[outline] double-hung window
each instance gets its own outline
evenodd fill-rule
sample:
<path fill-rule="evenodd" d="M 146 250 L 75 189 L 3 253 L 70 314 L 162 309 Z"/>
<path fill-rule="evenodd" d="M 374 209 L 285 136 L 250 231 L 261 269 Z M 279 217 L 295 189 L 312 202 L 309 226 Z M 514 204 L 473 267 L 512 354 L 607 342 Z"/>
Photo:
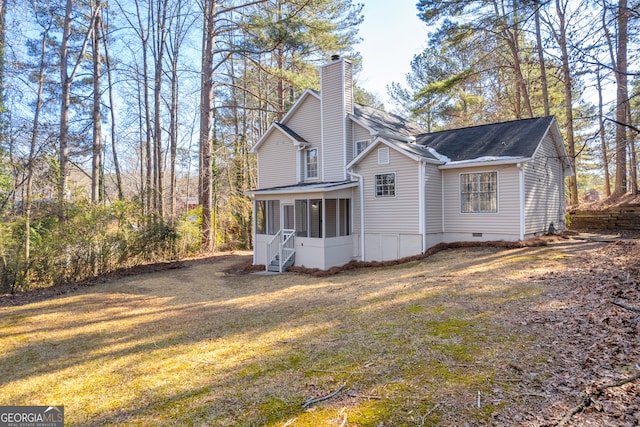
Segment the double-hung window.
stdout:
<path fill-rule="evenodd" d="M 497 212 L 497 172 L 483 172 L 479 173 L 464 173 L 460 175 L 461 209 L 461 213 L 493 213 Z"/>
<path fill-rule="evenodd" d="M 312 148 L 305 150 L 305 175 L 306 179 L 318 179 L 318 148 Z"/>
<path fill-rule="evenodd" d="M 386 174 L 381 174 L 375 175 L 375 197 L 395 197 L 396 193 L 396 173 L 388 173 Z"/>

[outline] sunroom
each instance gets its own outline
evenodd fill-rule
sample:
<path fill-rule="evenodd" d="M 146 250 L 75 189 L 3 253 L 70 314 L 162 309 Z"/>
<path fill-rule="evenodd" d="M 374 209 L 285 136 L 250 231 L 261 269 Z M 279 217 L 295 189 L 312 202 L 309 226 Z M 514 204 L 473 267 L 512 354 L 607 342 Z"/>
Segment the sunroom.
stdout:
<path fill-rule="evenodd" d="M 324 269 L 345 264 L 353 258 L 352 208 L 353 189 L 359 185 L 357 181 L 341 181 L 328 183 L 312 183 L 258 190 L 247 192 L 253 197 L 255 214 L 254 223 L 254 265 L 266 265 L 266 270 L 281 272 L 292 265 Z"/>

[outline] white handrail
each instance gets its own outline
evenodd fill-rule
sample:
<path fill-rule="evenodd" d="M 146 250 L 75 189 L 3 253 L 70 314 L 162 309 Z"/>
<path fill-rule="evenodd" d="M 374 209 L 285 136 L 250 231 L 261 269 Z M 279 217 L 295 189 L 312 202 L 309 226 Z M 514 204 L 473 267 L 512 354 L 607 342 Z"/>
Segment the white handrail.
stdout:
<path fill-rule="evenodd" d="M 294 238 L 295 234 L 294 230 L 283 230 L 283 242 L 280 248 L 280 262 L 279 269 L 282 273 L 283 268 L 295 253 L 295 249 Z"/>
<path fill-rule="evenodd" d="M 282 230 L 279 230 L 269 241 L 267 244 L 267 256 L 266 271 L 268 271 L 269 266 L 271 263 L 281 251 L 280 238 Z M 273 247 L 277 244 L 277 247 Z"/>

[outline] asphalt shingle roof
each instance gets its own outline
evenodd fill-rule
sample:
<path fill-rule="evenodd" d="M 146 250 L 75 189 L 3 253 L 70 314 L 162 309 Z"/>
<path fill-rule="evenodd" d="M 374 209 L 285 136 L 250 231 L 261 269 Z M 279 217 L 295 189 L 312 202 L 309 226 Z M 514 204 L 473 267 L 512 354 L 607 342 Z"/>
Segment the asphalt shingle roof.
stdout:
<path fill-rule="evenodd" d="M 418 136 L 416 144 L 433 149 L 453 161 L 461 161 L 489 157 L 531 157 L 554 119 L 552 116 L 497 123 L 431 133 Z"/>
<path fill-rule="evenodd" d="M 361 123 L 378 132 L 394 135 L 404 138 L 414 138 L 418 135 L 427 132 L 412 122 L 403 118 L 403 117 L 370 107 L 365 106 L 358 104 L 354 104 L 354 115 Z"/>
<path fill-rule="evenodd" d="M 554 119 L 552 116 L 481 125 L 464 128 L 428 133 L 413 123 L 397 115 L 391 114 L 381 110 L 357 104 L 354 107 L 354 117 L 361 123 L 379 133 L 389 136 L 395 136 L 400 139 L 415 138 L 415 143 L 411 143 L 394 141 L 394 144 L 410 152 L 428 158 L 445 158 L 452 162 L 486 158 L 502 158 L 531 157 Z"/>

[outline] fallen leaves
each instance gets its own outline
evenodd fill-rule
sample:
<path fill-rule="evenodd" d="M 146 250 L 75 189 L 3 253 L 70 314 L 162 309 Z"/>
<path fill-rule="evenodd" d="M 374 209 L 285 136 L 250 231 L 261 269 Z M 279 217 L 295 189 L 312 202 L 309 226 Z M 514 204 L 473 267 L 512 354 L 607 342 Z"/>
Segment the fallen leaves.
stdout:
<path fill-rule="evenodd" d="M 640 314 L 634 309 L 640 306 L 640 240 L 631 239 L 612 242 L 574 257 L 567 271 L 548 273 L 534 279 L 547 285 L 551 300 L 543 306 L 533 308 L 521 319 L 555 334 L 552 344 L 556 357 L 554 363 L 549 365 L 546 374 L 549 378 L 540 385 L 548 397 L 547 404 L 524 419 L 517 417 L 509 418 L 521 425 L 552 426 L 559 425 L 599 426 L 606 425 L 636 426 L 640 420 L 640 387 L 638 383 L 640 364 Z"/>

